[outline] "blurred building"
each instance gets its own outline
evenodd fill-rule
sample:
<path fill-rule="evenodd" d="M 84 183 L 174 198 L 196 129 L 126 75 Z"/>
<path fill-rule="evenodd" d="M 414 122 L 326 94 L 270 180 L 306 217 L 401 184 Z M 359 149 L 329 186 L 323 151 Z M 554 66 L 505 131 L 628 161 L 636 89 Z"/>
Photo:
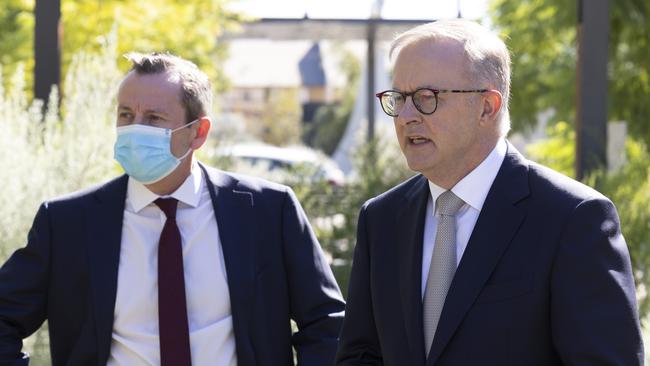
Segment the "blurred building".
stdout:
<path fill-rule="evenodd" d="M 231 85 L 227 91 L 218 96 L 219 113 L 243 120 L 259 119 L 265 111 L 272 94 L 287 91 L 296 91 L 302 108 L 302 122 L 312 122 L 316 109 L 323 104 L 335 102 L 339 99 L 346 81 L 339 64 L 343 45 L 325 41 L 318 42 L 306 41 L 277 41 L 254 39 L 245 39 L 229 41 L 229 56 L 224 65 L 224 72 Z"/>

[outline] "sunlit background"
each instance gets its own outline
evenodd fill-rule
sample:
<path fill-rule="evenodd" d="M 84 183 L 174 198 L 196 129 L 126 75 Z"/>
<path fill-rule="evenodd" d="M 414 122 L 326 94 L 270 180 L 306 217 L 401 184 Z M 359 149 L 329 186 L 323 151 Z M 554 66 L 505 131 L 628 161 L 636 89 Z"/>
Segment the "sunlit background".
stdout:
<path fill-rule="evenodd" d="M 121 55 L 129 51 L 168 51 L 193 61 L 210 76 L 216 97 L 213 109 L 214 127 L 208 143 L 197 153 L 203 162 L 223 169 L 259 176 L 290 185 L 302 203 L 326 253 L 342 290 L 346 292 L 359 208 L 369 198 L 378 195 L 413 174 L 406 167 L 394 137 L 392 122 L 374 101 L 373 93 L 391 87 L 387 45 L 401 21 L 408 26 L 438 19 L 461 17 L 479 21 L 506 39 L 513 61 L 511 116 L 513 128 L 508 137 L 526 156 L 576 178 L 576 136 L 578 49 L 577 0 L 331 0 L 327 1 L 265 0 L 4 0 L 0 12 L 0 168 L 0 260 L 23 245 L 37 207 L 42 201 L 107 180 L 123 172 L 112 157 L 116 87 L 129 65 Z M 650 113 L 650 5 L 640 0 L 610 0 L 606 85 L 598 90 L 606 93 L 607 113 L 603 118 L 608 138 L 600 147 L 605 151 L 607 163 L 592 169 L 581 181 L 597 188 L 616 203 L 633 262 L 641 315 L 649 314 L 650 256 Z M 61 60 L 59 87 L 39 94 L 35 87 L 35 6 L 37 2 L 50 5 L 60 1 L 61 19 L 48 34 L 55 35 Z M 32 365 L 50 365 L 46 325 L 26 342 L 26 349 L 32 353 Z M 378 28 L 373 61 L 375 71 L 370 74 L 366 28 L 371 17 Z M 369 114 L 374 114 L 374 134 L 369 134 Z M 286 20 L 285 28 L 275 26 L 278 20 Z M 581 108 L 588 110 L 597 106 L 587 102 Z M 52 58 L 42 60 L 42 64 L 53 66 Z M 54 10 L 43 16 L 50 20 Z M 595 2 L 583 0 L 587 7 Z"/>
<path fill-rule="evenodd" d="M 373 0 L 354 0 L 350 1 L 342 0 L 321 1 L 317 0 L 306 1 L 290 0 L 267 1 L 261 0 L 244 0 L 232 2 L 231 8 L 256 17 L 302 17 L 306 16 L 312 18 L 367 18 L 371 16 L 373 6 L 377 6 Z M 384 0 L 380 17 L 390 19 L 436 19 L 457 17 L 459 12 L 463 18 L 473 19 L 481 19 L 487 16 L 488 0 L 464 0 L 460 1 L 450 0 Z"/>

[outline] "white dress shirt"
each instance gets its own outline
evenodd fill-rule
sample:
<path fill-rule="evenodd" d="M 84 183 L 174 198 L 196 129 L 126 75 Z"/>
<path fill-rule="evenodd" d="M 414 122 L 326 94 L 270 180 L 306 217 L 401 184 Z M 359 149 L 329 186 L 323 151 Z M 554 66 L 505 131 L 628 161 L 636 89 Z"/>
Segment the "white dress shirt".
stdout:
<path fill-rule="evenodd" d="M 182 240 L 184 272 L 192 361 L 192 365 L 219 365 L 236 366 L 235 344 L 228 286 L 223 254 L 211 199 L 200 168 L 196 163 L 192 167 L 192 173 L 178 189 L 169 196 L 178 199 L 177 220 Z M 166 219 L 164 213 L 153 203 L 159 196 L 150 191 L 141 183 L 129 178 L 124 213 L 116 299 L 110 356 L 107 365 L 119 366 L 160 365 L 158 319 L 158 284 L 157 271 L 159 238 Z"/>
<path fill-rule="evenodd" d="M 453 187 L 451 191 L 465 202 L 456 216 L 456 234 L 457 266 L 461 260 L 488 193 L 505 158 L 507 145 L 504 139 L 500 139 L 496 146 L 486 158 L 473 170 Z M 423 239 L 421 295 L 424 297 L 430 264 L 435 243 L 435 238 L 437 227 L 437 217 L 435 213 L 435 201 L 446 190 L 429 181 L 430 195 L 427 206 Z"/>

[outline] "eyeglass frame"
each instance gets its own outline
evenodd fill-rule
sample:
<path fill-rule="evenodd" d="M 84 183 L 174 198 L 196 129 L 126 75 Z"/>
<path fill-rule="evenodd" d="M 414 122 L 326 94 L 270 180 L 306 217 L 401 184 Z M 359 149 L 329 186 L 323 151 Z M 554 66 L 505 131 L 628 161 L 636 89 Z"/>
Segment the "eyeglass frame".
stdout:
<path fill-rule="evenodd" d="M 383 95 L 389 92 L 394 92 L 399 94 L 403 96 L 405 105 L 408 97 L 410 96 L 416 109 L 421 113 L 425 115 L 430 115 L 436 112 L 438 105 L 438 94 L 443 93 L 482 93 L 492 91 L 489 89 L 470 89 L 466 90 L 460 89 L 438 89 L 423 87 L 407 93 L 392 89 L 387 90 L 374 94 L 379 99 L 380 105 L 385 113 L 391 117 L 398 117 L 399 113 L 396 115 L 392 115 L 387 112 L 382 102 Z M 413 94 L 414 95 L 422 90 L 427 90 L 431 91 L 434 95 L 435 99 L 435 107 L 433 111 L 429 113 L 423 112 L 413 98 Z"/>

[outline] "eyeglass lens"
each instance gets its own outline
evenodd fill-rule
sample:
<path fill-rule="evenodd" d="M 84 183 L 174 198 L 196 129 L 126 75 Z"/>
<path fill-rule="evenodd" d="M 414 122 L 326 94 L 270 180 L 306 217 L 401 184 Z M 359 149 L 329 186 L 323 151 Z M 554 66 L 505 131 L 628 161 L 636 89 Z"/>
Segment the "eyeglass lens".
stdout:
<path fill-rule="evenodd" d="M 387 114 L 394 117 L 398 116 L 404 107 L 406 98 L 409 95 L 394 91 L 388 91 L 381 96 L 381 101 L 382 107 Z M 430 114 L 436 110 L 437 104 L 437 98 L 434 92 L 429 89 L 420 89 L 413 93 L 412 96 L 414 105 L 421 113 Z"/>

